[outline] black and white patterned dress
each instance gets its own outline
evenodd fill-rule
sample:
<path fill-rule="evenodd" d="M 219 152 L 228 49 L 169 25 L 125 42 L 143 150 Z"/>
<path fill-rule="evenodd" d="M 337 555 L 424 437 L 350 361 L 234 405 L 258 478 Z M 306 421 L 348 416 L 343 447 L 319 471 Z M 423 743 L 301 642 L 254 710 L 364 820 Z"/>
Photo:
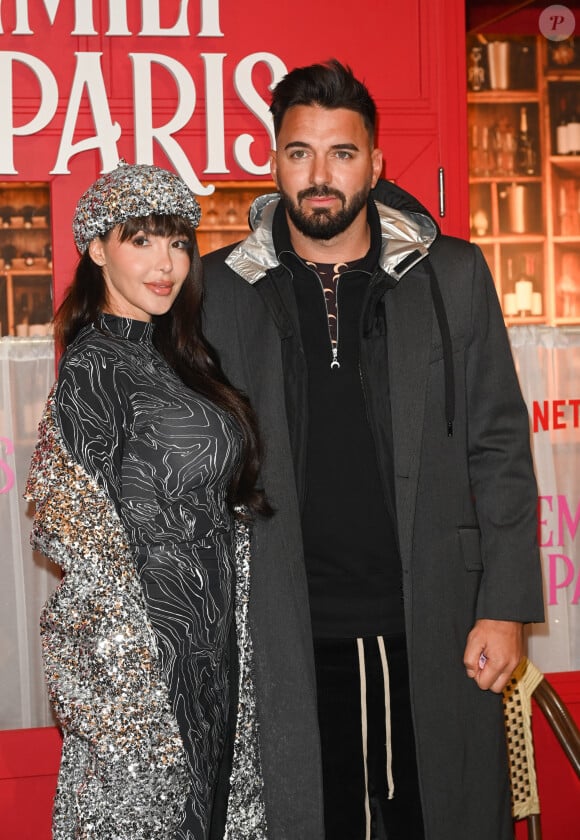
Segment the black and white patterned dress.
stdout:
<path fill-rule="evenodd" d="M 152 345 L 153 324 L 103 315 L 98 325 L 83 329 L 62 358 L 55 398 L 56 414 L 62 437 L 73 457 L 111 496 L 127 534 L 144 593 L 147 612 L 157 639 L 161 667 L 188 759 L 192 787 L 186 803 L 186 816 L 175 840 L 203 840 L 207 834 L 215 773 L 222 752 L 228 704 L 228 643 L 233 611 L 233 517 L 226 504 L 228 483 L 240 455 L 241 443 L 236 425 L 227 414 L 185 386 Z"/>

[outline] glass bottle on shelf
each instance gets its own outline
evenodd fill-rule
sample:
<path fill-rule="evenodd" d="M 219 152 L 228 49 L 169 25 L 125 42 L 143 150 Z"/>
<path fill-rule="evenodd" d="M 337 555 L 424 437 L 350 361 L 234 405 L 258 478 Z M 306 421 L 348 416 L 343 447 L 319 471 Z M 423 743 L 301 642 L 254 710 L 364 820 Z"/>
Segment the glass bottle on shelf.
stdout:
<path fill-rule="evenodd" d="M 495 162 L 495 174 L 500 175 L 513 175 L 515 167 L 516 142 L 513 128 L 507 118 L 501 118 L 493 127 L 492 133 Z"/>
<path fill-rule="evenodd" d="M 568 154 L 576 155 L 580 154 L 580 97 L 577 95 L 575 105 L 569 119 L 567 127 L 568 149 Z"/>
<path fill-rule="evenodd" d="M 479 130 L 480 126 L 476 123 L 471 125 L 470 138 L 470 158 L 469 162 L 470 172 L 472 176 L 477 176 L 481 174 L 481 163 L 480 156 L 481 158 L 479 143 Z"/>
<path fill-rule="evenodd" d="M 482 124 L 479 151 L 479 170 L 478 174 L 485 176 L 491 175 L 494 168 L 491 155 L 489 126 Z"/>
<path fill-rule="evenodd" d="M 528 125 L 528 117 L 526 105 L 520 108 L 520 121 L 516 153 L 516 164 L 517 170 L 520 174 L 529 175 L 535 175 L 537 170 L 537 157 L 535 147 Z"/>
<path fill-rule="evenodd" d="M 561 155 L 567 155 L 570 153 L 569 138 L 569 119 L 567 103 L 567 98 L 562 95 L 560 102 L 560 112 L 558 122 L 556 128 L 556 154 Z"/>
<path fill-rule="evenodd" d="M 481 91 L 485 87 L 486 79 L 485 69 L 483 61 L 483 46 L 476 45 L 471 48 L 469 55 L 468 70 L 468 85 L 470 89 L 475 92 Z"/>
<path fill-rule="evenodd" d="M 535 52 L 532 44 L 527 41 L 512 44 L 512 80 L 511 87 L 517 89 L 531 89 L 535 87 Z"/>

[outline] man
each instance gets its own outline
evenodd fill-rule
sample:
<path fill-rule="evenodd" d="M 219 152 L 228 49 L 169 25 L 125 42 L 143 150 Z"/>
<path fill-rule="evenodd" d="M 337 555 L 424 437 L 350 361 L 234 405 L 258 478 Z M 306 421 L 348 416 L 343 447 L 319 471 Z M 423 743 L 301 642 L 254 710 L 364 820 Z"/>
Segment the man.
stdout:
<path fill-rule="evenodd" d="M 522 654 L 522 622 L 543 620 L 535 515 L 537 494 L 530 455 L 528 421 L 493 283 L 478 247 L 440 234 L 428 212 L 407 193 L 379 179 L 383 157 L 374 144 L 376 109 L 368 91 L 343 65 L 333 62 L 293 70 L 276 86 L 271 107 L 277 143 L 270 166 L 279 193 L 258 198 L 250 212 L 254 232 L 240 245 L 206 256 L 206 329 L 232 382 L 246 391 L 259 416 L 265 447 L 264 486 L 277 514 L 255 528 L 250 609 L 256 658 L 256 684 L 269 836 L 273 840 L 505 840 L 512 836 L 501 691 Z"/>

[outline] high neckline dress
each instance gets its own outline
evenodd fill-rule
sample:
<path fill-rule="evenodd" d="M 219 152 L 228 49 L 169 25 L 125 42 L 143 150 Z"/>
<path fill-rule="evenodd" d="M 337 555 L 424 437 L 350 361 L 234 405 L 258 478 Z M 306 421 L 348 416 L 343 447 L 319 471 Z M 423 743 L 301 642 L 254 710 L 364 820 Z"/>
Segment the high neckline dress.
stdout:
<path fill-rule="evenodd" d="M 128 537 L 145 599 L 147 613 L 157 641 L 160 666 L 186 752 L 191 781 L 184 819 L 174 840 L 204 840 L 208 836 L 213 792 L 224 742 L 228 705 L 228 656 L 234 593 L 233 518 L 227 504 L 227 487 L 240 458 L 241 440 L 238 428 L 229 415 L 184 385 L 153 345 L 153 324 L 103 314 L 97 324 L 83 329 L 62 357 L 55 398 L 56 414 L 62 437 L 74 458 L 110 494 Z"/>

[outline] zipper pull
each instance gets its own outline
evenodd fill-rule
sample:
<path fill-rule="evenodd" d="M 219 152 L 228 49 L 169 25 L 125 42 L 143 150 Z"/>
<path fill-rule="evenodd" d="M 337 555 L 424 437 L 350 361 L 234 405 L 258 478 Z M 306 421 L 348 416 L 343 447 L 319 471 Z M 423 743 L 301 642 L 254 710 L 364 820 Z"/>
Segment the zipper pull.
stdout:
<path fill-rule="evenodd" d="M 332 348 L 332 353 L 333 359 L 331 363 L 331 369 L 338 369 L 340 368 L 340 364 L 337 358 L 338 350 L 337 346 Z"/>

